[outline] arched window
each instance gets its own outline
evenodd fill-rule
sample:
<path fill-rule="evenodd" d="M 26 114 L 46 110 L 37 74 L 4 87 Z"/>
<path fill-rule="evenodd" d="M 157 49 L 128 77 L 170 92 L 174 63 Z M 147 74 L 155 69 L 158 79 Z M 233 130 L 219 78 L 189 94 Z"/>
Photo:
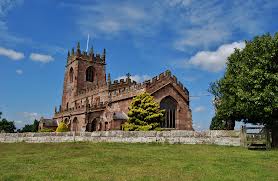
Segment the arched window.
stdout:
<path fill-rule="evenodd" d="M 74 75 L 73 68 L 71 66 L 69 74 L 70 82 L 71 84 L 73 81 Z"/>
<path fill-rule="evenodd" d="M 93 67 L 91 66 L 87 68 L 86 73 L 86 81 L 93 82 Z"/>
<path fill-rule="evenodd" d="M 164 121 L 161 125 L 161 127 L 168 128 L 175 128 L 176 126 L 176 117 L 177 103 L 175 99 L 170 96 L 166 96 L 168 97 L 163 98 L 160 103 L 160 108 L 165 110 L 165 117 Z"/>

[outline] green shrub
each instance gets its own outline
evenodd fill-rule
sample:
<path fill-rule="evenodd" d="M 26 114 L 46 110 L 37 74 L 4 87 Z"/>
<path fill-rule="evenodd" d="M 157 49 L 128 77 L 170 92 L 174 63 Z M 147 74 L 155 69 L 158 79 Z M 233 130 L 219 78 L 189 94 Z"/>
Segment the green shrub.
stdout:
<path fill-rule="evenodd" d="M 129 118 L 127 122 L 122 125 L 122 130 L 127 131 L 144 131 L 155 130 L 159 128 L 160 128 L 160 123 L 163 121 L 164 117 L 164 110 L 160 110 L 159 104 L 157 103 L 151 95 L 145 92 L 134 97 L 130 105 L 128 114 Z"/>
<path fill-rule="evenodd" d="M 68 126 L 62 121 L 63 122 L 60 122 L 56 130 L 56 132 L 68 132 L 69 130 Z"/>
<path fill-rule="evenodd" d="M 143 126 L 138 126 L 137 130 L 140 131 L 146 131 L 153 130 L 152 127 L 152 125 L 147 125 Z"/>
<path fill-rule="evenodd" d="M 163 131 L 163 129 L 159 127 L 157 127 L 156 126 L 155 131 Z"/>
<path fill-rule="evenodd" d="M 125 122 L 122 126 L 122 130 L 125 131 L 135 131 L 136 130 L 138 126 L 132 123 Z"/>
<path fill-rule="evenodd" d="M 122 127 L 124 131 L 145 131 L 154 130 L 153 126 L 154 127 L 158 126 L 156 125 L 151 124 L 147 125 L 135 125 L 134 123 L 130 123 L 126 122 L 127 123 L 124 123 Z"/>

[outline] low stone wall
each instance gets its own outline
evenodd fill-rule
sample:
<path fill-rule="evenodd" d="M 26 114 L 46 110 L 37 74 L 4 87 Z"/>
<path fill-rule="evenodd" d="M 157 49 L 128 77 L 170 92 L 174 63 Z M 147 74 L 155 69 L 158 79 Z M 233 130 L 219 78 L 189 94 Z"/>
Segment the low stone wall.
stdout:
<path fill-rule="evenodd" d="M 77 141 L 100 142 L 116 142 L 139 143 L 159 143 L 182 144 L 210 144 L 223 145 L 240 146 L 240 131 L 230 131 L 218 130 L 198 132 L 194 131 L 176 130 L 170 131 L 129 131 L 107 131 L 85 132 L 76 133 L 72 132 L 56 133 L 57 132 L 49 133 L 0 133 L 0 142 L 10 143 L 17 142 L 39 143 L 50 142 L 72 142 Z"/>

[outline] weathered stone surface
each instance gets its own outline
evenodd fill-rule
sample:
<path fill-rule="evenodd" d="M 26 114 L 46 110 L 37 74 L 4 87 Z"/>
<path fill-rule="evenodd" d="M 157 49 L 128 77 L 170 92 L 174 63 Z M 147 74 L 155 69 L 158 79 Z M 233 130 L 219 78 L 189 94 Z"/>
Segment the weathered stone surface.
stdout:
<path fill-rule="evenodd" d="M 171 135 L 169 136 L 174 137 L 192 137 L 194 135 L 194 131 L 186 131 L 178 130 L 177 130 L 170 131 Z"/>
<path fill-rule="evenodd" d="M 209 131 L 211 136 L 217 137 L 218 135 L 220 136 L 235 137 L 239 137 L 240 133 L 240 131 L 222 130 L 212 130 L 210 131 Z"/>
<path fill-rule="evenodd" d="M 77 141 L 100 142 L 116 142 L 139 143 L 150 143 L 155 142 L 159 143 L 182 144 L 212 144 L 223 145 L 240 146 L 240 136 L 239 131 L 209 131 L 199 132 L 182 130 L 162 131 L 120 131 L 107 131 L 85 132 L 76 133 L 72 132 L 54 133 L 56 132 L 50 133 L 0 133 L 0 142 L 10 143 L 17 142 L 41 143 L 48 142 L 72 142 Z"/>
<path fill-rule="evenodd" d="M 177 79 L 173 74 L 168 70 L 143 83 L 137 83 L 128 78 L 112 82 L 110 75 L 107 81 L 106 78 L 106 62 L 105 57 L 95 53 L 85 54 L 80 53 L 80 49 L 78 49 L 67 57 L 67 61 L 64 76 L 64 80 L 62 102 L 59 110 L 55 109 L 54 120 L 59 123 L 63 121 L 69 126 L 71 131 L 79 132 L 104 131 L 119 129 L 120 130 L 122 124 L 127 120 L 118 120 L 113 118 L 114 113 L 120 112 L 127 115 L 128 109 L 133 97 L 143 92 L 147 92 L 151 94 L 157 103 L 161 103 L 169 98 L 173 99 L 176 105 L 169 113 L 168 120 L 168 124 L 164 127 L 180 130 L 193 130 L 192 125 L 192 117 L 189 105 L 189 92 Z M 53 129 L 42 121 L 38 129 L 49 128 Z M 103 135 L 110 133 L 99 133 Z M 125 137 L 127 135 L 123 134 L 121 136 Z"/>

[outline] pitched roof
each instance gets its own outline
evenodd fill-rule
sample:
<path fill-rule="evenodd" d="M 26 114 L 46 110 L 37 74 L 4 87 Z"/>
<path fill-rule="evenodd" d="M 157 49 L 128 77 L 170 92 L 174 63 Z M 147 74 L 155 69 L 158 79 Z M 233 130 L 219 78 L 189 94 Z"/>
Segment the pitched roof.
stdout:
<path fill-rule="evenodd" d="M 114 112 L 113 117 L 114 120 L 127 120 L 128 118 L 128 116 L 123 112 Z"/>
<path fill-rule="evenodd" d="M 40 121 L 41 124 L 44 124 L 44 126 L 56 127 L 55 126 L 57 127 L 58 125 L 57 121 L 52 119 L 49 119 L 41 118 Z"/>

